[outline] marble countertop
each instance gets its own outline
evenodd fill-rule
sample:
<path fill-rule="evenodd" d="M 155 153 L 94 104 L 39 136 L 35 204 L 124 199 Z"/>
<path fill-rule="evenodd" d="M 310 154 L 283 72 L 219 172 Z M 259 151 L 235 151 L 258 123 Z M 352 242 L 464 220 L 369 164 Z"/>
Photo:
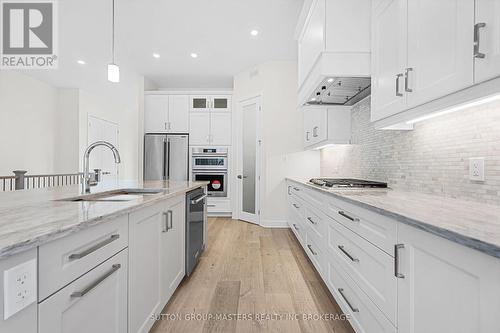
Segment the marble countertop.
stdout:
<path fill-rule="evenodd" d="M 339 199 L 372 211 L 436 235 L 496 257 L 500 258 L 500 206 L 485 204 L 428 194 L 390 189 L 328 189 L 319 187 L 302 180 L 287 179 L 318 191 L 329 194 Z"/>
<path fill-rule="evenodd" d="M 76 232 L 84 228 L 97 224 L 168 198 L 179 195 L 200 187 L 206 186 L 209 182 L 173 181 L 155 181 L 149 182 L 127 181 L 121 181 L 100 185 L 91 188 L 91 194 L 119 189 L 144 188 L 160 189 L 164 190 L 158 194 L 134 195 L 132 200 L 124 201 L 82 201 L 78 202 L 58 201 L 62 199 L 76 197 L 81 195 L 81 189 L 79 185 L 38 189 L 23 190 L 0 193 L 0 259 L 4 258 Z"/>

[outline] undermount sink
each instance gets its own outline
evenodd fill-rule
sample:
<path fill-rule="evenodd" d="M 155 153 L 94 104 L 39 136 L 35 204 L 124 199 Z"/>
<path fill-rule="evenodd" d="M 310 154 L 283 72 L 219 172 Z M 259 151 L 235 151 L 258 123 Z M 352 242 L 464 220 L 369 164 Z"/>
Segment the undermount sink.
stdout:
<path fill-rule="evenodd" d="M 60 199 L 59 201 L 81 202 L 82 201 L 128 201 L 133 200 L 145 195 L 153 195 L 165 192 L 163 189 L 140 189 L 122 189 L 104 192 L 92 194 L 88 194 L 76 197 Z"/>

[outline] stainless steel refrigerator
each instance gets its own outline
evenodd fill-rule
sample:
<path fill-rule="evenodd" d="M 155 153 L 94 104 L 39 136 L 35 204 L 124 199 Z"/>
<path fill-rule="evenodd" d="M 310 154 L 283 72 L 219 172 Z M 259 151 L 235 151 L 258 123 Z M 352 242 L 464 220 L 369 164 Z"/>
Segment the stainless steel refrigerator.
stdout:
<path fill-rule="evenodd" d="M 152 134 L 146 134 L 144 142 L 144 180 L 188 180 L 189 160 L 189 148 L 188 135 Z"/>

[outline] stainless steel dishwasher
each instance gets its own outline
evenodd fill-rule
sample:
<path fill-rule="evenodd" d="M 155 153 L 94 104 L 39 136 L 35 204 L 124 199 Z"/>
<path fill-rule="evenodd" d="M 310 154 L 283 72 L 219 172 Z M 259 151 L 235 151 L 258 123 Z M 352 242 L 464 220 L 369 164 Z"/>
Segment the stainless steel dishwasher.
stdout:
<path fill-rule="evenodd" d="M 207 196 L 203 188 L 198 188 L 198 189 L 191 191 L 186 194 L 186 270 L 186 275 L 189 276 L 194 269 L 204 248 L 205 229 L 205 225 L 207 217 L 206 208 L 206 198 Z"/>

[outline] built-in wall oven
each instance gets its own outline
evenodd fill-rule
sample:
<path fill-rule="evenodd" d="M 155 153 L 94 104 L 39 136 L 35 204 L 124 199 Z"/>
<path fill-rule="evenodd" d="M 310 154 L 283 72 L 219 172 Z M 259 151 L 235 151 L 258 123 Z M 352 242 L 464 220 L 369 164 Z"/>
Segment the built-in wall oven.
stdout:
<path fill-rule="evenodd" d="M 208 181 L 209 183 L 207 187 L 207 195 L 213 197 L 227 197 L 228 155 L 228 148 L 192 148 L 192 181 Z"/>

